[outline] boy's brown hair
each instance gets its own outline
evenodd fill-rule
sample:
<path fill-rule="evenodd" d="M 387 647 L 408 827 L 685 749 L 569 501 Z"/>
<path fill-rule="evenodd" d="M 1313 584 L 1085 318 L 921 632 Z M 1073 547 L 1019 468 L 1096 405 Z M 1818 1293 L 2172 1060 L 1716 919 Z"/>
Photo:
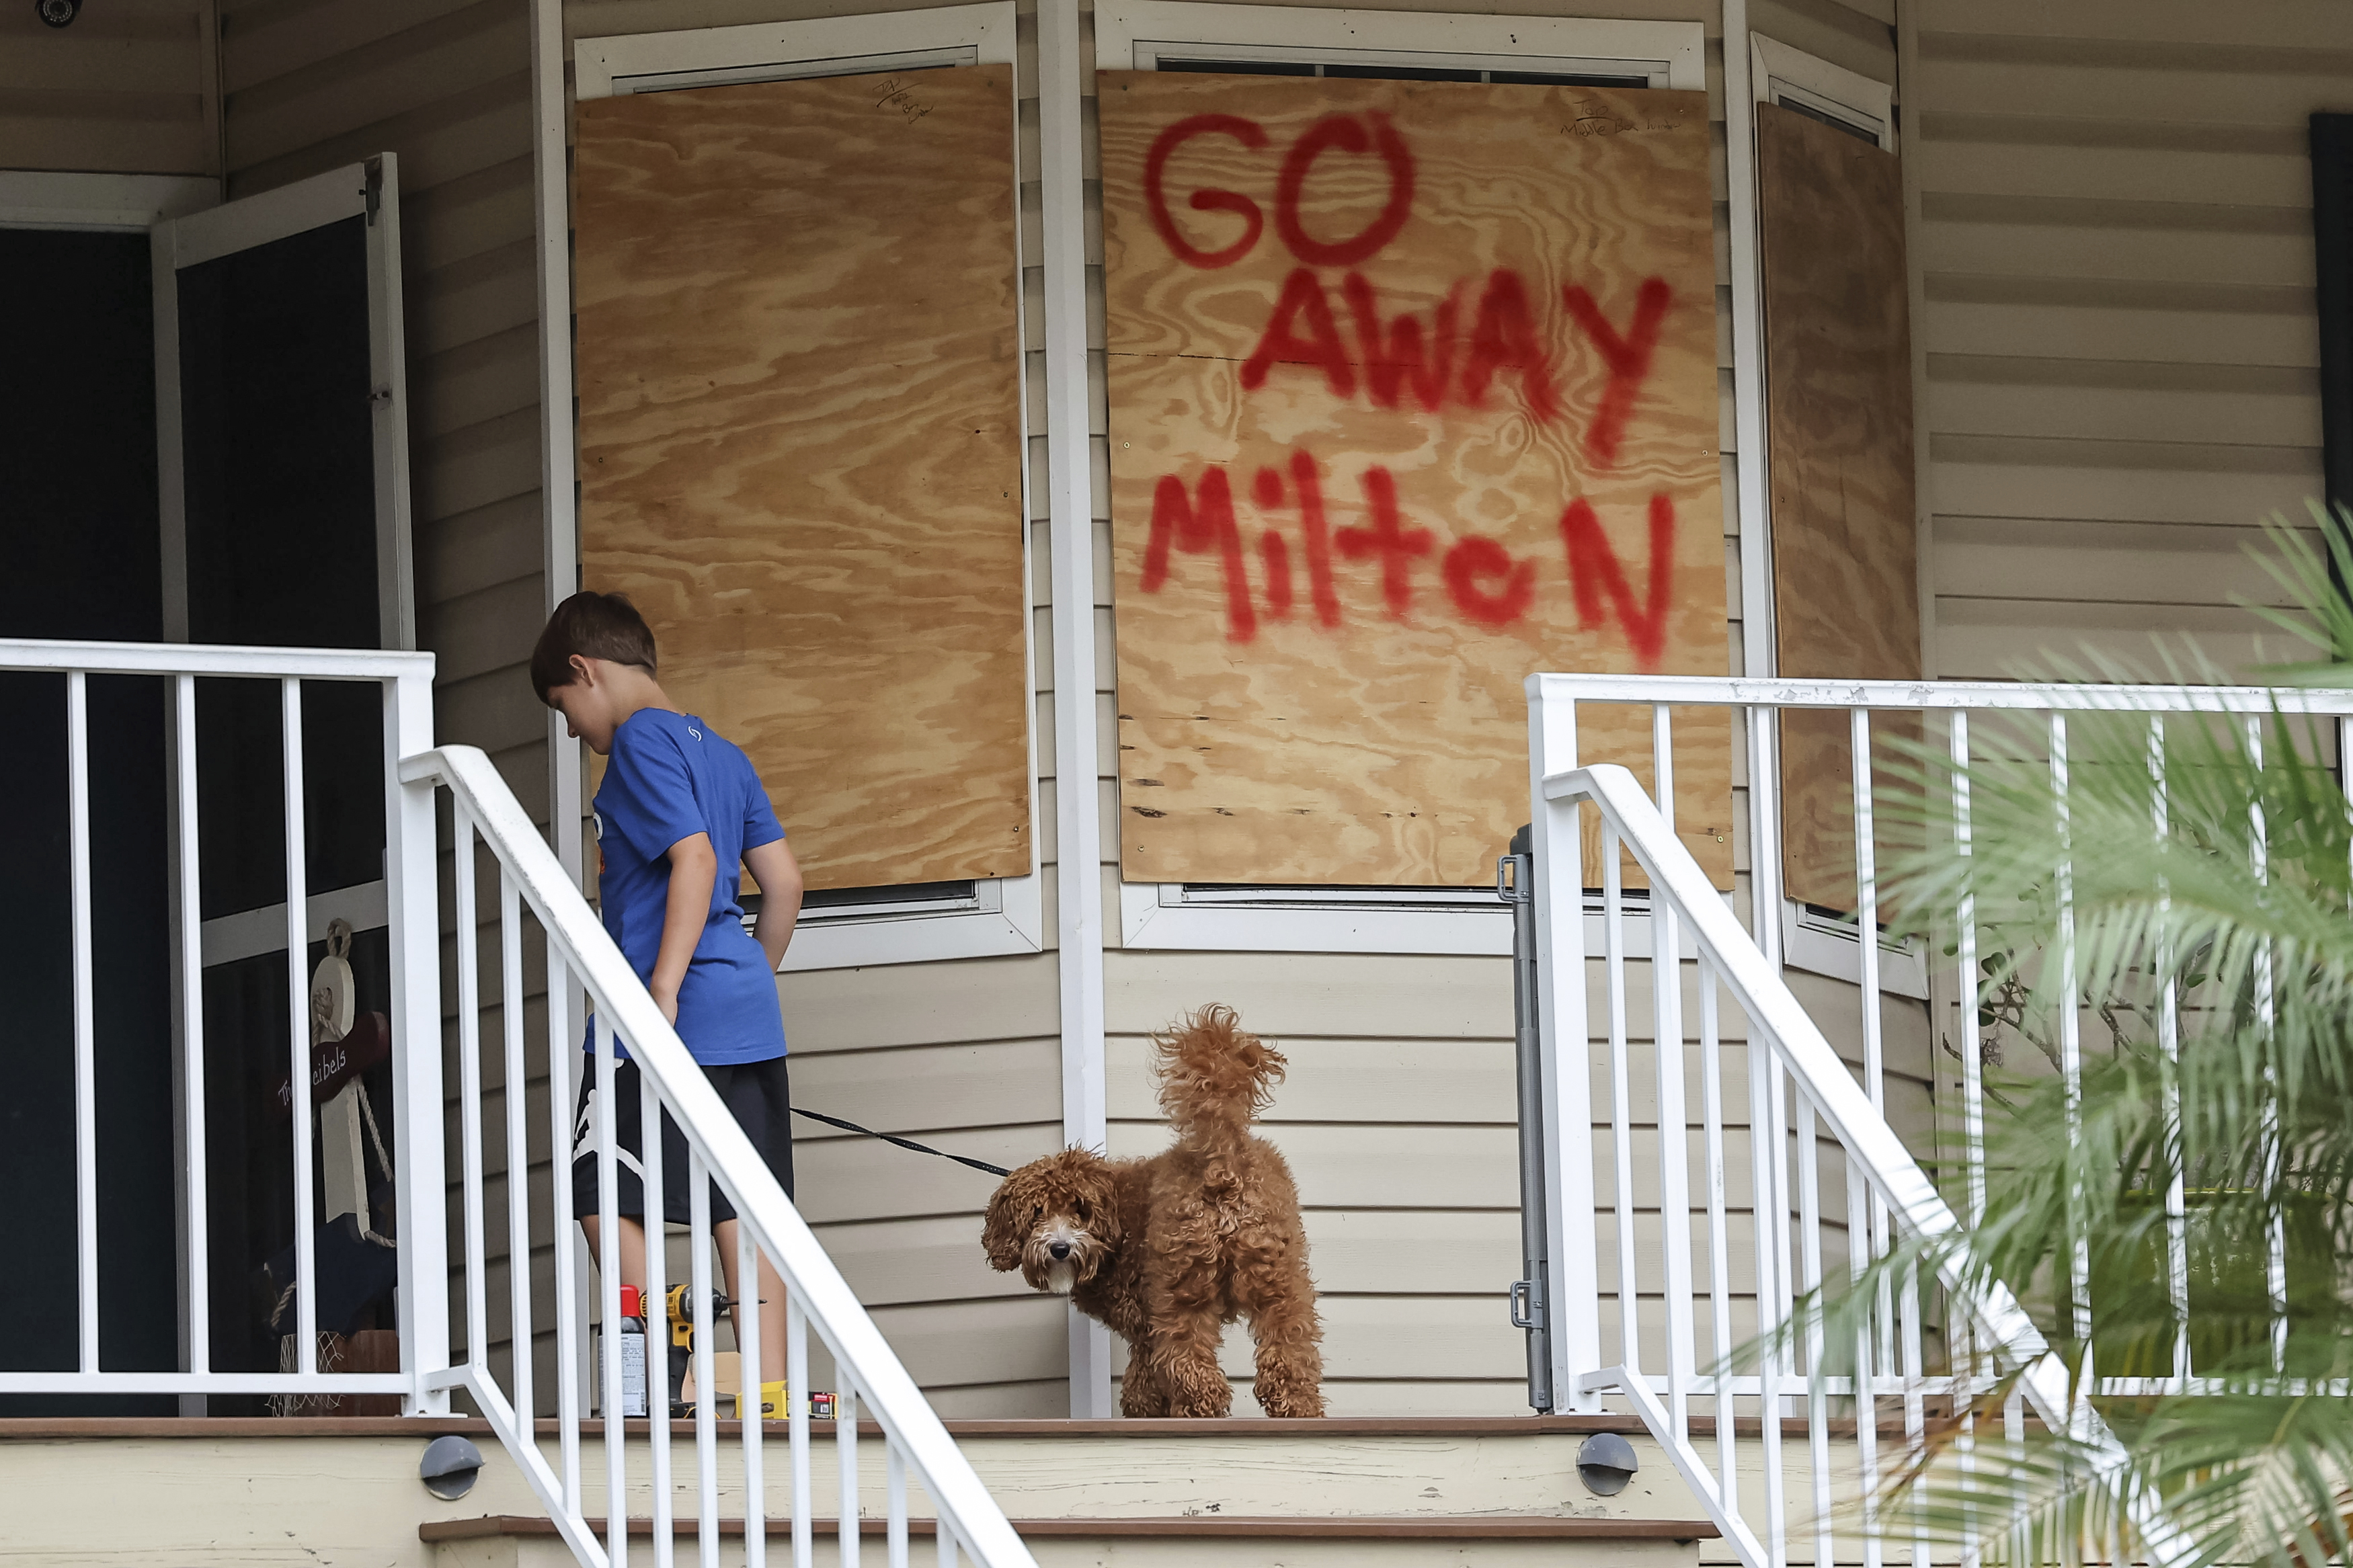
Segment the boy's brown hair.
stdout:
<path fill-rule="evenodd" d="M 552 615 L 534 648 L 530 662 L 531 678 L 539 699 L 545 704 L 552 690 L 573 684 L 576 679 L 570 661 L 574 655 L 640 668 L 650 675 L 657 671 L 657 650 L 653 634 L 628 597 L 622 594 L 582 591 L 563 601 Z"/>

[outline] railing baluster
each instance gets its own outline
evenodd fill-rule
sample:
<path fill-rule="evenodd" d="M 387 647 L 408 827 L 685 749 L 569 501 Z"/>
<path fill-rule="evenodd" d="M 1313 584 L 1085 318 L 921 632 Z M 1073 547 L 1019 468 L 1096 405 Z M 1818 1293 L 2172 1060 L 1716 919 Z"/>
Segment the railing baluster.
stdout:
<path fill-rule="evenodd" d="M 1787 1076 L 1777 1053 L 1768 1062 L 1767 1145 L 1772 1166 L 1774 1203 L 1770 1216 L 1778 1289 L 1775 1321 L 1788 1322 L 1794 1312 L 1794 1258 L 1792 1254 L 1789 1155 L 1788 1097 L 1796 1080 Z M 1778 1374 L 1765 1420 L 1767 1464 L 1770 1496 L 1779 1500 L 1768 1506 L 1768 1543 L 1775 1562 L 1788 1562 L 1788 1519 L 1781 1425 L 1789 1414 Z"/>
<path fill-rule="evenodd" d="M 1697 963 L 1707 1190 L 1711 1323 L 1715 1385 L 1715 1412 L 1719 1487 L 1729 1509 L 1738 1511 L 1734 1385 L 1731 1363 L 1734 1345 L 1730 1318 L 1729 1252 L 1718 983 L 1714 966 L 1702 953 Z"/>
<path fill-rule="evenodd" d="M 688 1164 L 690 1211 L 690 1316 L 692 1322 L 691 1373 L 695 1390 L 694 1415 L 698 1489 L 698 1549 L 702 1568 L 719 1568 L 719 1496 L 716 1446 L 715 1319 L 710 1309 L 712 1294 L 709 1175 L 700 1155 L 690 1143 Z"/>
<path fill-rule="evenodd" d="M 1798 1170 L 1801 1285 L 1816 1305 L 1809 1313 L 1804 1338 L 1808 1386 L 1808 1447 L 1815 1532 L 1815 1565 L 1825 1568 L 1834 1562 L 1830 1463 L 1828 1392 L 1823 1380 L 1824 1346 L 1819 1310 L 1823 1281 L 1822 1217 L 1815 1114 L 1811 1103 L 1800 1092 L 1796 1108 L 1794 1156 Z"/>
<path fill-rule="evenodd" d="M 2166 1191 L 2168 1287 L 2170 1305 L 2176 1321 L 2173 1352 L 2175 1382 L 2180 1393 L 2189 1394 L 2191 1374 L 2186 1236 L 2186 1166 L 2178 1071 L 2179 1042 L 2179 996 L 2170 931 L 2169 884 L 2160 880 L 2158 967 L 2160 979 L 2158 1036 L 2165 1077 L 2161 1087 L 2166 1147 L 2170 1163 Z M 2148 763 L 2152 784 L 2152 829 L 2161 849 L 2169 837 L 2169 801 L 2163 715 L 2152 715 L 2149 720 Z"/>
<path fill-rule="evenodd" d="M 479 974 L 474 827 L 463 806 L 452 805 L 454 927 L 457 969 L 458 1047 L 459 1082 L 459 1127 L 468 1364 L 487 1375 L 489 1371 L 484 1184 L 481 1115 L 482 1080 L 480 1056 Z"/>
<path fill-rule="evenodd" d="M 1619 842 L 1615 832 L 1605 826 L 1601 835 L 1605 979 L 1611 1076 L 1615 1231 L 1619 1264 L 1618 1300 L 1620 1315 L 1621 1363 L 1631 1373 L 1641 1365 L 1638 1328 L 1633 1176 L 1630 1123 L 1630 1071 L 1629 1057 L 1622 895 Z"/>
<path fill-rule="evenodd" d="M 839 1483 L 838 1529 L 841 1568 L 858 1568 L 860 1542 L 860 1511 L 857 1444 L 857 1417 L 858 1390 L 853 1381 L 838 1366 L 837 1412 L 836 1426 Z"/>
<path fill-rule="evenodd" d="M 1982 1226 L 1986 1210 L 1986 1178 L 1983 1110 L 1982 1033 L 1977 1016 L 1983 981 L 1978 970 L 1974 893 L 1964 886 L 1957 913 L 1957 973 L 1960 1023 L 1957 1031 L 1968 1046 L 1962 1052 L 1964 1155 L 1966 1166 L 1966 1212 L 1971 1227 Z M 1963 709 L 1951 714 L 1949 743 L 1953 772 L 1956 853 L 1962 857 L 1973 856 L 1968 713 Z"/>
<path fill-rule="evenodd" d="M 1753 1244 L 1756 1267 L 1757 1310 L 1760 1331 L 1783 1320 L 1775 1313 L 1782 1293 L 1779 1279 L 1788 1259 L 1776 1254 L 1772 1211 L 1778 1202 L 1772 1147 L 1775 1119 L 1769 1103 L 1777 1089 L 1771 1046 L 1755 1019 L 1749 1019 L 1746 1061 L 1749 1094 Z M 1763 1343 L 1757 1363 L 1759 1436 L 1769 1559 L 1776 1563 L 1787 1563 L 1783 1539 L 1787 1508 L 1782 1497 L 1779 1418 L 1780 1351 L 1768 1340 Z"/>
<path fill-rule="evenodd" d="M 904 1460 L 897 1445 L 886 1439 L 888 1490 L 887 1546 L 889 1568 L 909 1568 L 908 1516 L 907 1483 Z"/>
<path fill-rule="evenodd" d="M 1665 1319 L 1670 1422 L 1679 1438 L 1688 1439 L 1690 1392 L 1696 1373 L 1691 1259 L 1691 1220 L 1689 1193 L 1689 1139 L 1685 1099 L 1679 928 L 1671 903 L 1661 889 L 1651 890 L 1654 1023 L 1652 1031 L 1657 1082 Z M 1654 788 L 1662 816 L 1672 831 L 1674 819 L 1674 773 L 1670 708 L 1659 703 L 1651 710 Z"/>
<path fill-rule="evenodd" d="M 1874 1110 L 1885 1116 L 1886 1076 L 1878 933 L 1873 784 L 1869 710 L 1859 706 L 1850 710 L 1850 769 L 1853 818 L 1860 1005 L 1863 1055 L 1863 1082 Z M 1888 1280 L 1879 1280 L 1876 1319 L 1881 1337 L 1878 1363 L 1890 1368 L 1897 1363 L 1894 1341 L 1897 1322 L 1894 1292 Z M 1875 1193 L 1869 1195 L 1866 1245 L 1873 1258 L 1886 1256 L 1893 1247 L 1892 1220 L 1885 1204 Z"/>
<path fill-rule="evenodd" d="M 88 1375 L 100 1372 L 99 1238 L 92 903 L 86 674 L 76 669 L 66 676 L 71 968 L 76 1136 L 76 1247 L 79 1368 Z"/>
<path fill-rule="evenodd" d="M 727 1195 L 737 1209 L 736 1234 L 738 1266 L 734 1315 L 739 1355 L 739 1393 L 737 1404 L 745 1487 L 745 1558 L 747 1568 L 765 1568 L 766 1547 L 766 1518 L 764 1460 L 763 1355 L 761 1255 L 752 1225 L 742 1217 L 743 1195 L 731 1190 Z M 789 1409 L 794 1390 L 786 1389 L 786 1405 Z"/>
<path fill-rule="evenodd" d="M 556 1304 L 555 1378 L 561 1475 L 565 1509 L 576 1516 L 582 1510 L 581 1418 L 583 1361 L 580 1351 L 582 1305 L 579 1299 L 577 1226 L 574 1213 L 575 1165 L 580 1154 L 575 1132 L 574 1070 L 580 1054 L 570 1035 L 569 969 L 554 929 L 543 926 L 547 983 L 548 1035 L 553 1280 Z"/>
<path fill-rule="evenodd" d="M 2266 1282 L 2273 1315 L 2271 1335 L 2274 1373 L 2284 1374 L 2287 1342 L 2284 1207 L 2279 1197 L 2284 1161 L 2277 1101 L 2278 1076 L 2274 1052 L 2275 1001 L 2273 947 L 2268 938 L 2258 945 L 2254 957 L 2254 985 L 2257 1023 L 2266 1046 L 2264 1078 L 2267 1095 L 2263 1121 L 2264 1145 L 2264 1185 L 2271 1205 Z M 2259 882 L 2268 883 L 2268 833 L 2265 807 L 2259 795 L 2249 805 L 2253 868 Z M 2250 715 L 2243 720 L 2248 758 L 2258 773 L 2266 766 L 2261 718 Z"/>
<path fill-rule="evenodd" d="M 2081 1145 L 2081 1082 L 2080 1001 L 2076 963 L 2072 854 L 2067 718 L 2063 711 L 2049 714 L 2049 764 L 2058 813 L 2061 859 L 2056 868 L 2059 1029 L 2070 1148 Z M 2083 1227 L 2080 1178 L 2071 1178 L 2069 1226 L 2071 1247 L 2069 1270 L 2072 1326 L 2077 1340 L 2088 1340 L 2092 1332 L 2089 1294 L 2089 1243 Z"/>
<path fill-rule="evenodd" d="M 794 1568 L 812 1568 L 814 1535 L 812 1464 L 809 1426 L 809 1402 L 806 1393 L 809 1380 L 807 1316 L 798 1293 L 786 1289 L 786 1349 L 789 1403 L 787 1431 L 790 1461 L 792 1539 Z"/>
<path fill-rule="evenodd" d="M 1965 880 L 1956 911 L 1956 998 L 1959 1019 L 1955 1032 L 1961 1041 L 1964 1212 L 1972 1229 L 1983 1226 L 1987 1202 L 1983 1103 L 1983 1032 L 1978 1017 L 1982 984 L 1978 952 L 1974 892 Z M 1968 710 L 1957 710 L 1949 716 L 1948 744 L 1957 856 L 1973 858 L 1971 784 L 1968 771 L 1971 763 Z M 1965 1435 L 1959 1442 L 1959 1460 L 1965 1486 L 1973 1485 L 1976 1474 L 1974 1396 L 1976 1377 L 1983 1371 L 1974 1322 L 1966 1321 L 1959 1326 L 1968 1346 L 1969 1384 L 1962 1393 Z M 1964 1552 L 1964 1568 L 1976 1568 L 1981 1557 L 1973 1533 Z"/>
<path fill-rule="evenodd" d="M 500 924 L 510 1300 L 511 1401 L 521 1432 L 533 1432 L 534 1330 L 531 1287 L 530 1163 L 527 1130 L 528 1071 L 525 1047 L 522 957 L 520 898 L 512 878 L 502 865 L 500 870 Z M 552 1158 L 553 1188 L 559 1193 L 569 1190 L 560 1146 Z"/>
<path fill-rule="evenodd" d="M 643 1209 L 646 1240 L 646 1279 L 641 1307 L 645 1323 L 645 1384 L 649 1438 L 649 1476 L 654 1560 L 659 1568 L 672 1568 L 674 1558 L 672 1477 L 667 1371 L 667 1232 L 662 1129 L 666 1108 L 651 1075 L 639 1072 Z"/>
<path fill-rule="evenodd" d="M 1857 1463 L 1862 1487 L 1861 1523 L 1864 1568 L 1879 1568 L 1883 1560 L 1874 1486 L 1878 1478 L 1875 1337 L 1872 1307 L 1867 1307 L 1855 1330 L 1854 1407 L 1857 1430 Z M 1846 1163 L 1849 1269 L 1851 1280 L 1861 1281 L 1873 1258 L 1868 1184 L 1858 1163 L 1850 1157 Z"/>
<path fill-rule="evenodd" d="M 189 1342 L 188 1370 L 201 1374 L 210 1370 L 208 1163 L 206 1105 L 206 1080 L 203 998 L 200 832 L 197 788 L 195 678 L 179 674 L 172 678 L 174 715 L 174 775 L 177 864 L 178 954 L 181 984 L 177 1000 L 182 1058 Z"/>
<path fill-rule="evenodd" d="M 300 679 L 289 677 L 280 681 L 286 891 L 285 910 L 289 998 L 296 1300 L 297 1370 L 305 1376 L 317 1372 L 315 1289 L 316 1250 L 314 1232 L 311 1024 L 308 966 L 307 854 L 305 828 L 302 702 Z"/>
<path fill-rule="evenodd" d="M 1906 1267 L 1902 1282 L 1904 1308 L 1902 1336 L 1904 1408 L 1907 1453 L 1917 1458 L 1926 1448 L 1925 1404 L 1923 1393 L 1923 1337 L 1921 1319 L 1925 1305 L 1917 1266 Z M 1929 1548 L 1926 1535 L 1915 1523 L 1913 1549 L 1914 1568 L 1929 1568 Z"/>
<path fill-rule="evenodd" d="M 593 1123 L 599 1209 L 597 1263 L 599 1324 L 598 1400 L 607 1477 L 607 1553 L 612 1568 L 624 1568 L 628 1552 L 626 1422 L 623 1415 L 620 1313 L 623 1242 L 618 1205 L 618 1170 L 617 1135 L 617 1064 L 613 1022 L 605 1008 L 595 1012 L 596 1081 Z"/>

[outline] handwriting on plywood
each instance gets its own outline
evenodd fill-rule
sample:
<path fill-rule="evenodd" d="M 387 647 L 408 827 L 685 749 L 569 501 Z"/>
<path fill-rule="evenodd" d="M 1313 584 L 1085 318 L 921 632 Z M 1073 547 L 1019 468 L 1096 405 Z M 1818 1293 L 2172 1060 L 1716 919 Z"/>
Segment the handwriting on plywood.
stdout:
<path fill-rule="evenodd" d="M 1480 883 L 1527 806 L 1524 678 L 1539 668 L 1723 672 L 1726 660 L 1707 129 L 1701 95 L 1558 88 L 1105 73 L 1102 79 L 1114 540 L 1117 563 L 1124 875 L 1140 880 Z M 1729 886 L 1729 725 L 1692 717 L 1677 747 L 1677 820 L 1701 861 Z M 1590 759 L 1647 756 L 1648 716 L 1592 714 L 1582 730 Z"/>
<path fill-rule="evenodd" d="M 931 115 L 932 104 L 917 97 L 913 84 L 907 79 L 894 74 L 881 78 L 877 92 L 876 106 L 892 111 L 907 123 L 913 123 Z"/>
<path fill-rule="evenodd" d="M 983 66 L 931 74 L 818 79 L 620 97 L 581 104 L 575 170 L 583 563 L 587 586 L 630 591 L 658 633 L 667 690 L 747 750 L 817 888 L 1026 875 L 1031 867 L 1012 152 L 1010 67 Z"/>

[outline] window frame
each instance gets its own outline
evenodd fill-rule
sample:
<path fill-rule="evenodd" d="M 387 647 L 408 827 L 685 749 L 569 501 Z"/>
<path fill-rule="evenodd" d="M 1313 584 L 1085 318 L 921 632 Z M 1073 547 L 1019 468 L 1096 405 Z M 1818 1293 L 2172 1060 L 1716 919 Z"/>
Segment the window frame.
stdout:
<path fill-rule="evenodd" d="M 1159 69 L 1162 61 L 1229 58 L 1240 60 L 1526 70 L 1571 75 L 1643 75 L 1654 89 L 1705 90 L 1705 26 L 1701 23 L 1389 12 L 1218 3 L 1214 0 L 1107 0 L 1094 11 L 1098 69 Z M 1122 881 L 1118 883 L 1122 946 L 1139 950 L 1510 956 L 1513 941 L 1511 905 L 1479 889 L 1316 888 L 1309 899 L 1292 889 Z"/>
<path fill-rule="evenodd" d="M 1094 11 L 1098 69 L 1156 69 L 1163 50 L 1178 58 L 1215 58 L 1179 50 L 1207 47 L 1247 59 L 1411 66 L 1446 64 L 1462 68 L 1569 69 L 1572 66 L 1592 74 L 1633 74 L 1609 68 L 1644 67 L 1656 86 L 1679 90 L 1705 90 L 1704 23 L 1376 11 L 1218 3 L 1214 0 L 1113 0 Z"/>
<path fill-rule="evenodd" d="M 144 233 L 160 221 L 190 216 L 220 204 L 220 181 L 209 176 L 126 174 L 0 170 L 0 227 Z"/>
<path fill-rule="evenodd" d="M 1787 96 L 1807 111 L 1869 133 L 1883 152 L 1897 153 L 1894 86 L 1847 69 L 1795 47 L 1757 34 L 1751 34 L 1751 82 L 1754 102 L 1778 104 Z M 1780 910 L 1785 967 L 1860 985 L 1862 936 L 1852 919 L 1823 913 L 1785 895 Z M 1879 937 L 1881 988 L 1884 994 L 1925 1002 L 1929 999 L 1929 970 L 1923 942 Z"/>
<path fill-rule="evenodd" d="M 979 4 L 866 15 L 580 38 L 574 43 L 575 102 L 635 92 L 962 65 L 1003 64 L 1014 68 L 1015 180 L 1006 195 L 1014 205 L 1016 279 L 1031 262 L 1019 216 L 1020 70 L 1016 51 L 1016 7 L 1011 0 L 987 0 Z M 1039 826 L 1041 791 L 1038 757 L 1036 610 L 1025 586 L 1023 614 L 1031 851 L 1029 870 L 1020 877 L 974 879 L 975 895 L 892 907 L 853 906 L 838 915 L 818 909 L 803 911 L 779 973 L 1036 953 L 1046 949 Z M 1022 583 L 1035 583 L 1029 447 L 1037 437 L 1027 375 L 1020 377 Z M 1017 342 L 1029 342 L 1027 290 L 1015 288 Z M 585 763 L 575 747 L 566 749 L 585 799 Z"/>
<path fill-rule="evenodd" d="M 1838 66 L 1799 48 L 1757 34 L 1751 34 L 1751 79 L 1755 102 L 1778 104 L 1785 95 L 1795 100 L 1802 109 L 1872 133 L 1879 147 L 1892 153 L 1897 151 L 1893 87 Z"/>

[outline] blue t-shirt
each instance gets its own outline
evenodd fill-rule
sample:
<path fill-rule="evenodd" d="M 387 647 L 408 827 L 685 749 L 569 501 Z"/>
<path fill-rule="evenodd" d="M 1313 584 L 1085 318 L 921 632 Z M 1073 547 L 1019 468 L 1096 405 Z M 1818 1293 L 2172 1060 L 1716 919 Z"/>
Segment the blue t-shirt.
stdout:
<path fill-rule="evenodd" d="M 677 1029 L 694 1058 L 706 1066 L 768 1060 L 787 1054 L 776 989 L 763 951 L 743 926 L 739 899 L 743 852 L 786 837 L 746 754 L 695 717 L 644 708 L 626 720 L 615 732 L 607 770 L 594 801 L 603 923 L 641 981 L 649 981 L 660 949 L 670 887 L 669 849 L 698 833 L 708 834 L 719 863 L 705 924 L 680 991 Z"/>

